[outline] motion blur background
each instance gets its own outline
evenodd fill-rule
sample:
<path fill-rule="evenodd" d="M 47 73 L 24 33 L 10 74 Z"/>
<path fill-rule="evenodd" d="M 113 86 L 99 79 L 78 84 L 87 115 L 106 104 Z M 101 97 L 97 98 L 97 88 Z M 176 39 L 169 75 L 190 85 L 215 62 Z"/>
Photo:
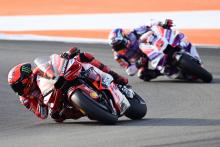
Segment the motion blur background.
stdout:
<path fill-rule="evenodd" d="M 45 0 L 39 1 L 21 0 L 17 1 L 13 0 L 1 0 L 0 11 L 0 32 L 3 38 L 12 36 L 4 36 L 4 34 L 31 34 L 47 36 L 53 36 L 77 38 L 92 38 L 105 39 L 103 41 L 107 38 L 109 30 L 116 27 L 121 27 L 129 29 L 146 24 L 150 19 L 154 19 L 163 21 L 167 18 L 173 19 L 176 27 L 186 34 L 187 34 L 190 40 L 196 44 L 209 45 L 220 45 L 220 21 L 219 17 L 220 13 L 220 0 L 184 0 L 180 1 L 172 0 L 137 0 L 133 1 L 123 0 L 118 1 L 104 0 L 106 1 L 98 0 Z M 25 38 L 36 38 L 36 36 L 29 36 Z"/>

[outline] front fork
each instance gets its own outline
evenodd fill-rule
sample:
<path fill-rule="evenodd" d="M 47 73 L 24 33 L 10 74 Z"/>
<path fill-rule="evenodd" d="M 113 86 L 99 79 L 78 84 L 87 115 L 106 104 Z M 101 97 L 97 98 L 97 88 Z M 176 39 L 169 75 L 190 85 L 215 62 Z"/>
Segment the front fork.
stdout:
<path fill-rule="evenodd" d="M 187 52 L 183 52 L 179 51 L 181 52 L 175 52 L 173 55 L 173 60 L 174 58 L 173 63 L 174 65 L 178 65 L 178 63 L 184 54 L 186 54 L 190 56 L 192 60 L 193 60 L 199 64 L 199 65 L 203 65 L 202 64 L 201 60 L 194 57 L 194 56 Z"/>
<path fill-rule="evenodd" d="M 71 97 L 75 91 L 79 89 L 83 91 L 93 99 L 97 101 L 97 100 L 99 97 L 97 93 L 93 90 L 87 87 L 86 85 L 82 84 L 80 85 L 70 87 L 67 93 L 69 99 Z"/>
<path fill-rule="evenodd" d="M 111 86 L 107 89 L 112 96 L 112 99 L 110 96 L 106 95 L 103 96 L 108 99 L 109 105 L 112 107 L 113 113 L 117 113 L 119 116 L 123 115 L 126 110 L 130 107 L 130 104 L 126 97 L 125 97 L 114 83 L 111 83 Z M 68 98 L 72 98 L 71 97 L 76 90 L 80 89 L 85 92 L 89 96 L 96 101 L 99 102 L 100 98 L 100 95 L 95 91 L 88 87 L 84 84 L 79 85 L 70 87 L 67 93 L 68 97 Z"/>
<path fill-rule="evenodd" d="M 130 107 L 130 103 L 123 93 L 120 90 L 116 84 L 112 83 L 111 84 L 108 88 L 108 90 L 111 94 L 113 99 L 113 104 L 116 111 L 119 116 L 123 115 L 128 108 Z"/>

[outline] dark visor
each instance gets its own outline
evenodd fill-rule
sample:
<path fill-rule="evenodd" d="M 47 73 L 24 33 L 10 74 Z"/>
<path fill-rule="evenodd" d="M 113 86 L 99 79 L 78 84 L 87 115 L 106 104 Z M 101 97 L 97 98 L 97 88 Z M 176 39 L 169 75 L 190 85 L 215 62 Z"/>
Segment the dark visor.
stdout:
<path fill-rule="evenodd" d="M 18 93 L 18 95 L 22 96 L 24 91 L 25 85 L 21 83 L 23 82 L 20 81 L 19 82 L 15 82 L 17 83 L 11 85 L 12 89 L 17 93 Z"/>
<path fill-rule="evenodd" d="M 114 50 L 117 51 L 121 51 L 119 50 L 125 49 L 128 41 L 127 39 L 123 39 L 120 43 L 114 46 Z"/>

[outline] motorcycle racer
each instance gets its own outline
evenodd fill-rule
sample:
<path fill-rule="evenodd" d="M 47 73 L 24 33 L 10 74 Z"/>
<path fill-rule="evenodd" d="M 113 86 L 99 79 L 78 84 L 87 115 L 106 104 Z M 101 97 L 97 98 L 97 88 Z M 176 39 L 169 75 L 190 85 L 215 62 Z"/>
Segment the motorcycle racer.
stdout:
<path fill-rule="evenodd" d="M 138 28 L 133 29 L 132 31 L 126 32 L 124 29 L 120 28 L 113 29 L 109 34 L 109 44 L 112 48 L 114 58 L 120 65 L 120 66 L 124 68 L 129 76 L 134 76 L 137 72 L 137 74 L 139 78 L 144 80 L 145 81 L 149 81 L 161 75 L 160 71 L 156 69 L 154 70 L 150 69 L 148 65 L 148 59 L 146 55 L 140 50 L 139 46 L 140 44 L 145 38 L 143 37 L 146 33 L 151 32 L 151 27 L 156 26 L 161 26 L 166 29 L 171 29 L 173 26 L 173 21 L 170 19 L 166 19 L 164 23 L 163 23 L 159 21 L 152 21 L 147 25 L 142 26 Z M 184 35 L 179 35 L 173 40 L 180 41 L 176 43 L 183 48 L 188 52 L 193 54 L 197 57 L 199 61 L 201 61 L 195 47 L 189 42 L 186 39 Z"/>
<path fill-rule="evenodd" d="M 48 108 L 43 102 L 43 94 L 42 94 L 38 85 L 38 78 L 40 77 L 51 78 L 49 72 L 42 73 L 42 72 L 38 67 L 34 68 L 32 66 L 30 63 L 21 63 L 11 69 L 8 75 L 8 82 L 14 92 L 18 94 L 21 104 L 25 106 L 28 110 L 32 111 L 36 116 L 42 119 L 46 119 L 48 117 L 48 113 L 50 114 L 51 118 L 52 118 L 57 122 L 62 122 L 66 119 L 77 119 L 83 116 L 84 116 L 84 114 L 74 107 L 63 107 L 60 103 L 57 107 L 53 108 L 53 110 Z M 128 80 L 110 69 L 110 68 L 103 64 L 92 55 L 90 53 L 84 52 L 80 53 L 80 51 L 78 48 L 74 47 L 63 53 L 60 56 L 67 59 L 75 58 L 81 63 L 86 63 L 91 64 L 104 72 L 109 74 L 112 75 L 112 76 L 115 81 L 115 83 L 122 84 L 127 84 Z M 64 97 L 67 95 L 64 95 L 62 90 L 58 88 L 55 88 L 54 93 L 53 91 L 52 97 L 56 98 L 57 97 Z"/>

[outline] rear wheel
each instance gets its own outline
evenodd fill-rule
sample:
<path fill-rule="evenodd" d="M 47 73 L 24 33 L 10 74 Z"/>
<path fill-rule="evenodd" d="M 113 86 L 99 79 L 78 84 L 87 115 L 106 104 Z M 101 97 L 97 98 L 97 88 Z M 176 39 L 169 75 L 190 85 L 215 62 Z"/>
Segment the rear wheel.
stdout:
<path fill-rule="evenodd" d="M 125 116 L 131 119 L 136 120 L 141 119 L 146 115 L 147 111 L 147 106 L 145 102 L 139 95 L 135 93 L 134 97 L 132 98 L 128 98 L 128 102 L 129 101 L 131 106 L 128 109 L 125 113 Z"/>
<path fill-rule="evenodd" d="M 88 117 L 106 124 L 115 124 L 118 120 L 118 116 L 111 113 L 111 109 L 110 111 L 107 106 L 104 105 L 99 103 L 91 98 L 84 92 L 80 90 L 76 90 L 72 95 L 71 97 L 71 101 L 75 104 L 73 105 L 77 105 L 77 107 L 83 110 L 88 116 Z"/>
<path fill-rule="evenodd" d="M 202 80 L 202 81 L 207 83 L 211 82 L 213 78 L 211 74 L 212 73 L 210 73 L 199 64 L 190 56 L 186 54 L 182 54 L 182 55 L 178 62 L 177 66 L 179 66 L 185 73 L 196 76 L 197 77 Z"/>

